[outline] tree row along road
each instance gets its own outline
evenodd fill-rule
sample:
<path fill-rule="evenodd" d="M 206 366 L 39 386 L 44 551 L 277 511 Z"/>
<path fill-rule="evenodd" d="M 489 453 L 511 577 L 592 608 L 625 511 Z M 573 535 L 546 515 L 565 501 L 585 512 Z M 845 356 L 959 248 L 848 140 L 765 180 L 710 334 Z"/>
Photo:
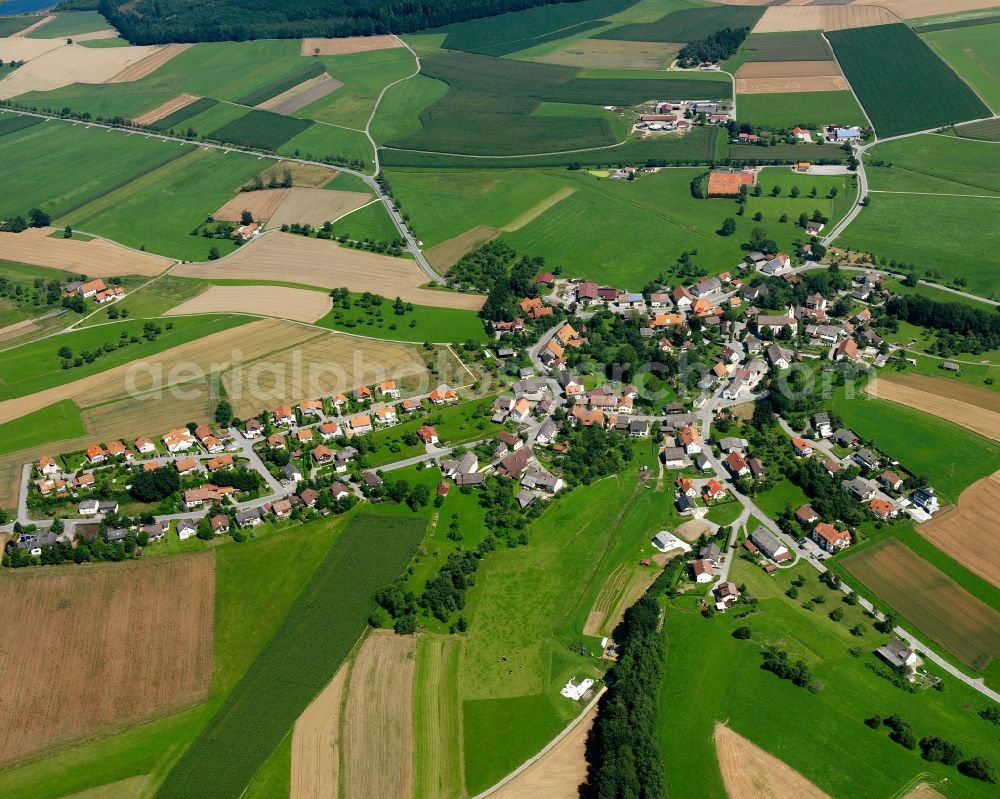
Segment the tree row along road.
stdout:
<path fill-rule="evenodd" d="M 166 142 L 170 141 L 193 146 L 220 151 L 224 153 L 242 153 L 274 161 L 286 161 L 305 165 L 318 166 L 353 175 L 364 181 L 381 201 L 406 245 L 407 250 L 413 255 L 418 265 L 432 281 L 444 286 L 448 282 L 430 265 L 392 200 L 382 189 L 375 177 L 359 171 L 327 163 L 255 150 L 201 141 L 194 141 L 175 136 L 94 122 L 63 118 L 59 116 L 4 107 L 0 107 L 0 111 L 31 117 L 77 125 L 130 135 L 138 135 Z"/>

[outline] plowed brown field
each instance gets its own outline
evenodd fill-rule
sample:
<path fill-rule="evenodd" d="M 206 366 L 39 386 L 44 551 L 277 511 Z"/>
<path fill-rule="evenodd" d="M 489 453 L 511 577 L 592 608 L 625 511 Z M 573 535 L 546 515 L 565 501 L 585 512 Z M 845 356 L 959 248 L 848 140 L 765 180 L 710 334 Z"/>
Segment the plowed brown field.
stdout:
<path fill-rule="evenodd" d="M 10 762 L 118 725 L 170 712 L 204 699 L 210 691 L 213 652 L 214 558 L 211 552 L 115 564 L 94 564 L 71 569 L 41 569 L 6 575 L 0 582 L 0 603 L 8 613 L 0 631 L 0 670 L 7 678 L 4 692 L 0 692 L 0 762 Z"/>
<path fill-rule="evenodd" d="M 103 239 L 85 241 L 48 236 L 53 232 L 53 228 L 30 228 L 22 233 L 0 233 L 0 251 L 5 259 L 22 263 L 61 269 L 94 277 L 133 275 L 153 276 L 163 273 L 173 262 L 170 258 L 130 249 Z"/>
<path fill-rule="evenodd" d="M 412 695 L 416 648 L 415 636 L 398 636 L 390 631 L 378 631 L 370 635 L 362 645 L 351 671 L 342 724 L 343 772 L 345 795 L 357 799 L 381 799 L 385 797 L 409 797 L 412 789 L 412 758 L 413 738 Z"/>
<path fill-rule="evenodd" d="M 296 283 L 327 288 L 345 287 L 356 292 L 370 291 L 390 297 L 400 296 L 403 300 L 429 306 L 478 310 L 486 299 L 481 295 L 422 289 L 428 278 L 412 260 L 370 253 L 339 246 L 333 242 L 277 232 L 263 236 L 239 249 L 232 255 L 215 262 L 184 264 L 175 270 L 176 275 L 212 279 L 234 279 Z"/>
<path fill-rule="evenodd" d="M 376 35 L 339 38 L 303 38 L 301 48 L 301 55 L 305 56 L 328 55 L 337 55 L 385 49 L 399 48 L 403 46 L 399 39 L 391 35 Z"/>
<path fill-rule="evenodd" d="M 799 773 L 777 758 L 718 722 L 715 728 L 716 753 L 729 799 L 831 799 L 827 795 Z"/>
<path fill-rule="evenodd" d="M 936 515 L 932 520 L 917 526 L 918 532 L 941 550 L 995 586 L 1000 588 L 1000 470 L 992 475 L 976 482 L 962 493 L 956 507 L 944 513 Z"/>

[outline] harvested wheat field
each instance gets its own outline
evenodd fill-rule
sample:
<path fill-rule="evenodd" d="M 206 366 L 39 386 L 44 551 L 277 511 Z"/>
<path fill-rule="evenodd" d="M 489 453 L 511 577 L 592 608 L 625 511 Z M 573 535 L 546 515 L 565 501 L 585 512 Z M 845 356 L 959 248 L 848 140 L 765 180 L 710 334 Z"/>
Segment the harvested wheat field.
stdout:
<path fill-rule="evenodd" d="M 328 221 L 333 221 L 368 203 L 372 198 L 370 194 L 364 192 L 346 191 L 300 187 L 288 189 L 288 195 L 282 202 L 270 219 L 270 227 L 279 227 L 283 224 L 307 223 L 315 227 L 321 226 Z"/>
<path fill-rule="evenodd" d="M 192 46 L 192 44 L 169 44 L 155 48 L 153 52 L 146 54 L 141 60 L 131 61 L 118 72 L 106 80 L 107 83 L 117 83 L 137 81 L 149 75 L 179 54 Z M 130 49 L 132 48 L 110 48 L 114 50 Z"/>
<path fill-rule="evenodd" d="M 412 791 L 412 760 L 413 738 L 412 696 L 416 649 L 415 636 L 399 636 L 389 631 L 374 631 L 363 643 L 351 670 L 342 724 L 343 776 L 345 795 L 357 799 L 381 799 L 385 797 L 409 797 Z"/>
<path fill-rule="evenodd" d="M 72 35 L 73 42 L 91 41 L 118 38 L 120 35 L 117 30 L 109 28 L 107 29 Z"/>
<path fill-rule="evenodd" d="M 864 27 L 899 22 L 900 18 L 886 8 L 890 3 L 879 5 L 855 4 L 829 5 L 777 5 L 769 7 L 753 29 L 753 33 L 803 31 L 808 30 L 835 30 Z"/>
<path fill-rule="evenodd" d="M 185 47 L 190 45 L 183 45 L 94 48 L 64 44 L 30 60 L 20 68 L 8 74 L 0 84 L 0 99 L 6 99 L 31 91 L 48 91 L 79 82 L 93 84 L 117 81 L 121 74 L 133 74 L 139 66 L 173 47 Z M 0 57 L 9 58 L 3 54 L 0 49 Z"/>
<path fill-rule="evenodd" d="M 185 107 L 200 98 L 195 95 L 183 93 L 153 109 L 135 118 L 135 122 L 140 124 L 147 125 L 151 124 Z"/>
<path fill-rule="evenodd" d="M 878 381 L 881 386 L 891 383 L 925 392 L 992 411 L 1000 407 L 1000 393 L 984 389 L 950 378 L 932 376 L 910 371 L 906 372 L 886 372 L 879 376 Z"/>
<path fill-rule="evenodd" d="M 894 12 L 904 19 L 909 19 L 942 14 L 995 8 L 998 0 L 879 0 L 879 4 Z"/>
<path fill-rule="evenodd" d="M 974 596 L 896 539 L 888 537 L 859 552 L 849 555 L 840 561 L 844 568 L 890 607 L 912 623 L 917 629 L 947 650 L 963 663 L 977 670 L 983 670 L 994 658 L 1000 658 L 1000 613 Z"/>
<path fill-rule="evenodd" d="M 920 783 L 906 794 L 902 799 L 945 799 L 945 797 L 934 789 L 927 783 Z"/>
<path fill-rule="evenodd" d="M 344 287 L 357 292 L 369 291 L 427 306 L 479 310 L 485 298 L 481 295 L 442 291 L 421 288 L 428 278 L 412 260 L 375 254 L 343 247 L 334 242 L 277 232 L 261 237 L 242 247 L 231 255 L 214 262 L 185 264 L 175 269 L 173 275 L 201 278 L 291 282 L 330 289 Z"/>
<path fill-rule="evenodd" d="M 1000 589 L 1000 470 L 991 476 L 981 479 L 962 492 L 956 507 L 944 513 L 938 514 L 931 520 L 917 526 L 918 532 L 942 551 Z"/>
<path fill-rule="evenodd" d="M 213 214 L 214 219 L 226 221 L 239 221 L 243 211 L 250 211 L 257 222 L 264 223 L 271 218 L 288 195 L 290 189 L 284 188 L 277 188 L 240 192 L 232 199 L 227 202 Z"/>
<path fill-rule="evenodd" d="M 341 713 L 344 691 L 350 667 L 350 663 L 345 663 L 326 687 L 310 704 L 296 722 L 293 729 L 291 761 L 290 799 L 336 799 L 339 795 L 340 773 L 340 735 Z"/>
<path fill-rule="evenodd" d="M 736 79 L 736 90 L 738 94 L 755 94 L 834 91 L 846 90 L 850 88 L 846 78 L 839 76 L 826 76 L 822 77 Z"/>
<path fill-rule="evenodd" d="M 72 569 L 42 569 L 7 575 L 0 583 L 0 600 L 8 615 L 0 630 L 0 672 L 9 678 L 0 698 L 0 762 L 10 762 L 115 726 L 177 710 L 208 697 L 213 656 L 214 558 L 211 552 L 114 564 L 92 564 Z"/>
<path fill-rule="evenodd" d="M 736 77 L 742 79 L 769 78 L 787 78 L 794 79 L 814 77 L 841 76 L 841 72 L 836 62 L 828 60 L 820 61 L 760 61 L 744 63 L 736 72 Z"/>
<path fill-rule="evenodd" d="M 830 799 L 827 795 L 799 773 L 780 760 L 724 725 L 717 722 L 714 733 L 717 757 L 729 799 Z"/>
<path fill-rule="evenodd" d="M 294 187 L 320 188 L 327 185 L 341 173 L 333 168 L 314 164 L 305 164 L 292 161 L 280 161 L 261 172 L 261 178 L 267 183 L 273 174 L 278 180 L 282 179 L 286 172 L 290 173 Z"/>
<path fill-rule="evenodd" d="M 0 57 L 5 63 L 9 61 L 29 61 L 53 50 L 66 46 L 64 39 L 32 39 L 15 36 L 10 37 L 0 37 Z M 4 80 L 9 80 L 10 74 Z"/>
<path fill-rule="evenodd" d="M 156 436 L 165 431 L 182 427 L 190 420 L 206 420 L 212 418 L 216 403 L 206 381 L 202 380 L 186 385 L 190 390 L 190 397 L 185 399 L 173 396 L 127 398 L 82 409 L 81 415 L 91 443 L 122 438 L 128 440 L 144 436 Z"/>
<path fill-rule="evenodd" d="M 290 115 L 310 104 L 329 95 L 341 87 L 343 83 L 326 74 L 324 74 L 308 80 L 256 106 L 260 109 L 272 111 L 276 113 Z"/>
<path fill-rule="evenodd" d="M 587 768 L 585 749 L 587 736 L 597 714 L 597 703 L 593 702 L 587 711 L 572 723 L 572 727 L 553 745 L 510 780 L 483 795 L 493 799 L 523 799 L 527 797 L 534 799 L 576 799 L 579 795 L 578 787 L 586 780 Z"/>
<path fill-rule="evenodd" d="M 588 68 L 645 70 L 663 70 L 676 58 L 681 45 L 668 43 L 590 39 L 568 44 L 558 50 L 530 59 L 537 62 Z"/>
<path fill-rule="evenodd" d="M 451 239 L 445 241 L 426 250 L 424 254 L 430 264 L 438 271 L 444 273 L 457 263 L 467 253 L 493 239 L 501 233 L 499 229 L 483 225 L 479 225 Z"/>
<path fill-rule="evenodd" d="M 871 396 L 901 404 L 946 420 L 991 439 L 1000 441 L 1000 413 L 966 401 L 970 399 L 985 403 L 990 400 L 978 396 L 986 393 L 967 386 L 938 378 L 909 375 L 905 382 L 897 381 L 895 374 L 890 377 L 880 377 L 870 382 L 867 391 Z M 992 407 L 998 407 L 996 400 L 992 400 Z"/>
<path fill-rule="evenodd" d="M 92 277 L 105 277 L 127 275 L 154 276 L 162 273 L 174 262 L 169 258 L 128 248 L 105 239 L 97 238 L 87 241 L 50 236 L 54 228 L 30 228 L 21 233 L 0 233 L 0 250 L 6 260 L 76 272 Z"/>
<path fill-rule="evenodd" d="M 393 378 L 404 395 L 424 394 L 431 389 L 429 373 L 417 349 L 412 345 L 358 338 L 339 333 L 323 333 L 291 323 L 273 322 L 308 336 L 297 343 L 291 341 L 282 348 L 263 349 L 248 341 L 242 345 L 243 352 L 259 357 L 244 359 L 241 365 L 223 373 L 223 386 L 237 416 L 245 418 L 282 402 L 294 404 L 304 399 L 344 392 L 363 384 L 369 385 Z"/>
<path fill-rule="evenodd" d="M 168 311 L 167 316 L 208 313 L 246 313 L 305 322 L 314 322 L 326 314 L 331 308 L 330 299 L 326 292 L 271 286 L 213 286 L 200 295 Z"/>
<path fill-rule="evenodd" d="M 303 38 L 301 46 L 301 56 L 321 56 L 346 54 L 403 47 L 402 42 L 396 37 L 392 35 L 376 35 L 374 36 L 360 36 L 340 38 Z"/>

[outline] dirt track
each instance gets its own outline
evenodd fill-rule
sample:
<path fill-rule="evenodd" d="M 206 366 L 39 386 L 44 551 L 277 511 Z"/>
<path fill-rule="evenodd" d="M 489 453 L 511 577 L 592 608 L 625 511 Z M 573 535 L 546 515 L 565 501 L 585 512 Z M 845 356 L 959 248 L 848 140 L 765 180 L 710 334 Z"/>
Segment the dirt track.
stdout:
<path fill-rule="evenodd" d="M 916 527 L 919 533 L 946 554 L 960 562 L 970 570 L 1000 589 L 1000 470 L 992 475 L 976 482 L 962 493 L 956 507 Z"/>
<path fill-rule="evenodd" d="M 168 311 L 166 315 L 180 315 L 200 313 L 256 313 L 261 315 L 314 323 L 330 310 L 331 304 L 328 295 L 324 292 L 273 286 L 213 286 L 200 295 Z"/>
<path fill-rule="evenodd" d="M 893 376 L 877 378 L 869 385 L 868 393 L 878 398 L 898 403 L 946 420 L 991 439 L 1000 441 L 1000 413 L 962 401 L 959 397 L 972 397 L 966 391 L 952 387 L 958 384 L 947 383 L 943 386 L 941 379 L 927 377 L 926 390 L 914 387 L 920 382 L 915 380 L 916 375 L 907 377 L 906 384 L 895 380 Z"/>
<path fill-rule="evenodd" d="M 390 631 L 376 631 L 367 638 L 359 651 L 351 672 L 344 711 L 342 735 L 345 795 L 355 799 L 382 799 L 386 797 L 409 797 L 412 790 L 412 759 L 413 737 L 412 697 L 416 642 L 415 636 L 398 636 Z"/>
<path fill-rule="evenodd" d="M 5 690 L 0 693 L 0 762 L 9 762 L 124 722 L 167 713 L 205 698 L 210 691 L 212 667 L 214 584 L 214 557 L 211 552 L 114 564 L 95 564 L 65 569 L 38 569 L 4 576 L 0 583 L 0 602 L 9 614 L 0 629 L 0 672 L 7 676 Z"/>
<path fill-rule="evenodd" d="M 718 722 L 715 727 L 715 737 L 716 753 L 729 799 L 830 799 L 830 797 L 785 763 Z"/>
<path fill-rule="evenodd" d="M 368 51 L 398 48 L 403 46 L 395 36 L 389 35 L 376 35 L 339 38 L 306 38 L 302 39 L 301 56 L 332 55 L 337 55 Z"/>
<path fill-rule="evenodd" d="M 153 276 L 164 272 L 174 261 L 165 257 L 130 249 L 103 239 L 85 241 L 48 236 L 54 228 L 30 228 L 22 233 L 0 233 L 0 251 L 7 260 L 85 274 L 91 277 L 103 277 L 127 275 Z"/>
<path fill-rule="evenodd" d="M 426 276 L 412 260 L 379 255 L 340 246 L 334 242 L 275 232 L 266 235 L 242 247 L 234 254 L 216 262 L 184 264 L 175 270 L 176 275 L 203 278 L 290 282 L 326 288 L 346 287 L 357 292 L 370 291 L 427 306 L 479 310 L 485 298 L 480 295 L 441 291 L 421 288 L 427 281 Z"/>
<path fill-rule="evenodd" d="M 185 93 L 180 95 L 145 113 L 135 118 L 135 122 L 146 125 L 151 124 L 181 109 L 200 98 L 195 95 Z"/>
<path fill-rule="evenodd" d="M 574 799 L 579 796 L 578 787 L 586 779 L 587 765 L 585 757 L 585 747 L 587 735 L 597 715 L 596 703 L 583 718 L 578 720 L 572 730 L 536 761 L 527 767 L 510 781 L 488 795 L 490 799 Z"/>
<path fill-rule="evenodd" d="M 336 799 L 339 795 L 340 773 L 340 731 L 343 696 L 350 665 L 345 663 L 326 687 L 306 709 L 296 722 L 293 729 L 291 764 L 290 799 Z"/>

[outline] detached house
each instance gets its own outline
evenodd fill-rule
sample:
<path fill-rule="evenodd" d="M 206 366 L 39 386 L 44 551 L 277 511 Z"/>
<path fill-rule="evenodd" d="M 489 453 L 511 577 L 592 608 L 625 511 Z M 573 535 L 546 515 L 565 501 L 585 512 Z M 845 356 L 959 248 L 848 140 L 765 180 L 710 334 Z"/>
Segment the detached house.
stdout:
<path fill-rule="evenodd" d="M 830 524 L 821 522 L 814 529 L 811 534 L 812 539 L 827 552 L 835 553 L 851 545 L 851 535 L 846 531 L 842 530 L 838 530 Z"/>
<path fill-rule="evenodd" d="M 809 442 L 799 437 L 793 437 L 791 440 L 793 450 L 798 457 L 811 457 L 815 450 L 815 447 Z"/>
<path fill-rule="evenodd" d="M 289 405 L 279 405 L 273 412 L 273 420 L 276 425 L 287 426 L 295 425 L 296 419 L 294 413 Z"/>

